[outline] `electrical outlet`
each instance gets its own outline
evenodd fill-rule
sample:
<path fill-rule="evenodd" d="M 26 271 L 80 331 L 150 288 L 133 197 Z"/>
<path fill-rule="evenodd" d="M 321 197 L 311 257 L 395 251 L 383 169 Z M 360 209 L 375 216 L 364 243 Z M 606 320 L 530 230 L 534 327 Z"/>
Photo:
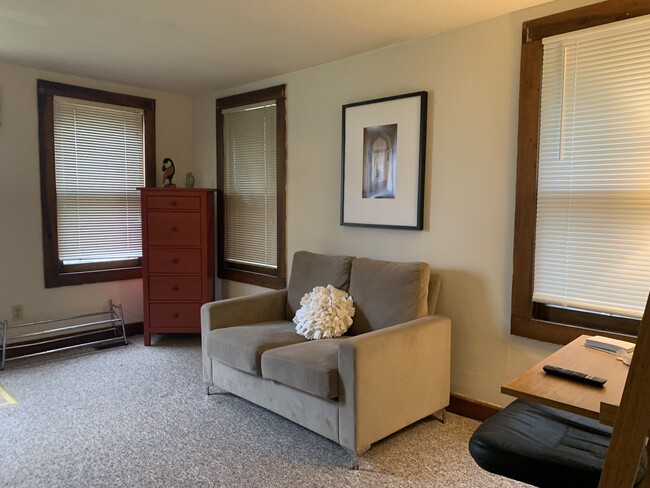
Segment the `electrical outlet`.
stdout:
<path fill-rule="evenodd" d="M 23 305 L 14 305 L 12 306 L 11 307 L 11 313 L 12 321 L 21 321 L 23 318 Z"/>

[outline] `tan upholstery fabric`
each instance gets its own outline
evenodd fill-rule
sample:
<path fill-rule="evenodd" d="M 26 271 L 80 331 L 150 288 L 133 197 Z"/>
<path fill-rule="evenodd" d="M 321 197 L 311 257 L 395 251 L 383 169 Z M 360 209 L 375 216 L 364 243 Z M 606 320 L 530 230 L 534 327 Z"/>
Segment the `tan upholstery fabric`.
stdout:
<path fill-rule="evenodd" d="M 357 335 L 416 319 L 427 315 L 428 305 L 427 301 L 430 270 L 428 263 L 406 263 L 382 261 L 364 258 L 356 258 L 352 264 L 350 287 L 349 292 L 353 299 L 356 310 L 352 325 L 348 331 L 348 335 Z"/>
<path fill-rule="evenodd" d="M 262 355 L 262 378 L 273 380 L 319 397 L 332 399 L 338 397 L 338 346 L 344 339 L 337 338 L 316 340 L 273 349 L 266 352 Z"/>
<path fill-rule="evenodd" d="M 207 338 L 211 330 L 248 324 L 271 322 L 286 319 L 286 289 L 276 290 L 259 294 L 216 301 L 204 304 L 201 308 L 202 360 L 203 366 L 203 380 L 208 384 L 212 383 L 212 371 L 211 362 L 208 352 L 208 342 Z"/>
<path fill-rule="evenodd" d="M 260 324 L 230 327 L 211 331 L 207 338 L 207 355 L 231 367 L 250 374 L 261 375 L 261 357 L 264 352 L 274 348 L 304 342 L 306 339 L 295 332 L 293 322 L 282 321 Z"/>
<path fill-rule="evenodd" d="M 300 300 L 307 293 L 311 292 L 314 287 L 331 285 L 341 290 L 348 291 L 350 283 L 350 270 L 353 257 L 345 256 L 332 256 L 317 254 L 306 251 L 298 251 L 294 255 L 291 273 L 287 294 L 287 319 L 292 320 L 300 306 Z"/>
<path fill-rule="evenodd" d="M 374 442 L 412 423 L 449 405 L 450 383 L 450 364 L 451 324 L 448 318 L 440 316 L 426 316 L 415 320 L 350 338 L 341 343 L 339 349 L 339 374 L 341 383 L 339 387 L 339 430 L 340 444 L 360 455 Z"/>
<path fill-rule="evenodd" d="M 272 381 L 266 380 L 261 377 L 241 372 L 222 364 L 215 360 L 211 360 L 212 373 L 215 380 L 214 385 L 276 413 L 338 443 L 339 425 L 338 417 L 339 411 L 339 405 L 337 400 L 324 399 Z M 214 435 L 214 426 L 206 423 L 206 435 Z"/>

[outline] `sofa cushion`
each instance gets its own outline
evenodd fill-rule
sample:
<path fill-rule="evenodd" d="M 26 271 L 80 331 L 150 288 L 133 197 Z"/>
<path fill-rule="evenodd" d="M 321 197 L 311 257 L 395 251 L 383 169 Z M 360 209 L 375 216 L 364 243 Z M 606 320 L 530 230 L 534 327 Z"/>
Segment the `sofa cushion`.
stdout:
<path fill-rule="evenodd" d="M 319 397 L 332 399 L 338 397 L 338 346 L 344 339 L 338 338 L 336 339 L 324 339 L 282 347 L 267 351 L 262 354 L 262 376 L 266 379 L 273 380 Z"/>
<path fill-rule="evenodd" d="M 306 294 L 312 291 L 314 287 L 331 285 L 341 290 L 348 291 L 350 282 L 350 273 L 353 257 L 347 256 L 333 256 L 317 254 L 306 251 L 299 251 L 294 254 L 290 279 L 287 294 L 287 319 L 292 320 L 300 306 L 300 300 Z"/>
<path fill-rule="evenodd" d="M 427 299 L 430 268 L 427 263 L 413 262 L 394 262 L 382 261 L 364 258 L 359 258 L 354 260 L 352 264 L 350 286 L 349 292 L 354 301 L 355 309 L 355 315 L 353 324 L 348 331 L 348 335 L 356 335 L 409 321 L 427 315 L 428 311 Z"/>
<path fill-rule="evenodd" d="M 207 342 L 207 352 L 209 357 L 213 358 L 226 365 L 244 372 L 261 376 L 261 356 L 266 351 L 275 348 L 306 341 L 306 339 L 295 332 L 293 322 L 285 321 L 275 321 L 261 324 L 238 326 L 212 330 L 208 335 Z"/>

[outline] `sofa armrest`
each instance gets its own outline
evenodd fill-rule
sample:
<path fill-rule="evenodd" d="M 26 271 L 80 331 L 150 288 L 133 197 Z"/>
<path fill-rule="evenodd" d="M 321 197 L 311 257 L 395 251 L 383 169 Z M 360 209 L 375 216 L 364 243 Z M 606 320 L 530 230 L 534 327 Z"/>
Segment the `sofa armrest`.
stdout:
<path fill-rule="evenodd" d="M 414 422 L 448 406 L 450 390 L 451 321 L 444 316 L 426 316 L 415 320 L 349 338 L 340 344 L 338 364 L 340 378 L 339 399 L 339 443 L 359 455 L 369 448 L 371 444 Z"/>
<path fill-rule="evenodd" d="M 213 330 L 220 328 L 274 321 L 286 319 L 286 305 L 287 289 L 281 289 L 259 294 L 216 301 L 204 304 L 201 308 L 201 331 L 203 374 L 203 378 L 206 383 L 212 384 L 212 368 L 210 359 L 207 353 L 207 336 Z"/>
<path fill-rule="evenodd" d="M 287 289 L 266 292 L 259 294 L 233 298 L 207 303 L 201 307 L 201 323 L 202 333 L 219 328 L 286 319 L 286 305 Z"/>

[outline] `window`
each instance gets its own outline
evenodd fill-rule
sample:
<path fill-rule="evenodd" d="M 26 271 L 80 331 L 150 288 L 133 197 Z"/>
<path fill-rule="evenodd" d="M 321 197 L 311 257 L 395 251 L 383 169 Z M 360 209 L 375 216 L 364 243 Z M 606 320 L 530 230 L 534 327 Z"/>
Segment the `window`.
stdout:
<path fill-rule="evenodd" d="M 650 126 L 650 21 L 639 16 L 650 14 L 650 7 L 637 5 L 631 1 L 608 1 L 525 23 L 522 50 L 512 311 L 511 333 L 549 342 L 565 343 L 584 333 L 635 336 L 650 287 L 650 148 L 648 144 Z"/>
<path fill-rule="evenodd" d="M 217 212 L 218 238 L 217 243 L 218 277 L 271 288 L 286 287 L 285 212 L 286 150 L 285 85 L 270 88 L 224 98 L 217 100 L 217 186 L 220 191 Z"/>
<path fill-rule="evenodd" d="M 141 277 L 141 232 L 139 187 L 155 185 L 155 100 L 38 80 L 38 94 L 45 287 L 51 287 L 136 278 Z"/>

